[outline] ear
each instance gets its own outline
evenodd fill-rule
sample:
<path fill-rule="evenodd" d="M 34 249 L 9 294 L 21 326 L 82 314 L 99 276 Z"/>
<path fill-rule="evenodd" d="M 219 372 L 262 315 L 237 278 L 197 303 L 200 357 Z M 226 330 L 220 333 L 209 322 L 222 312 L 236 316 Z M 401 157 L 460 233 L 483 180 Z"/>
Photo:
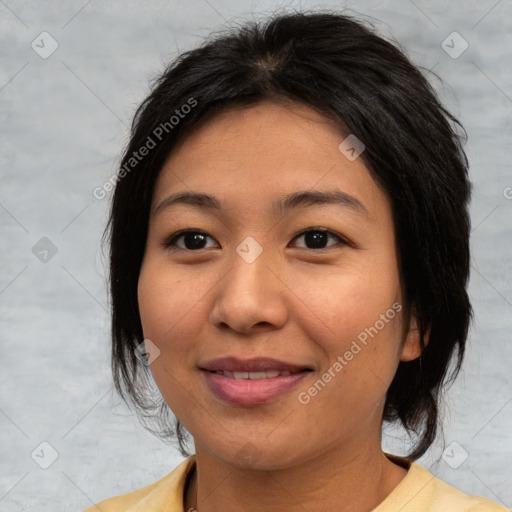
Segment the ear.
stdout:
<path fill-rule="evenodd" d="M 417 358 L 421 355 L 420 333 L 418 327 L 416 318 L 413 316 L 411 319 L 409 330 L 402 348 L 400 360 L 405 362 L 413 360 Z M 424 336 L 424 341 L 425 345 L 428 344 L 430 332 L 430 328 Z"/>

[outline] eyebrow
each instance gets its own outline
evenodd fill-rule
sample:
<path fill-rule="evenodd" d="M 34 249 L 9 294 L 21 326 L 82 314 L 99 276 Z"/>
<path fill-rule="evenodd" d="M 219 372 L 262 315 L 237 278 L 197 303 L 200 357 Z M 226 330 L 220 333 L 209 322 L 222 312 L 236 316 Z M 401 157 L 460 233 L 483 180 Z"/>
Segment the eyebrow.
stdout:
<path fill-rule="evenodd" d="M 333 204 L 340 205 L 356 213 L 365 215 L 370 218 L 369 212 L 361 202 L 355 197 L 339 190 L 315 191 L 317 190 L 307 190 L 303 191 L 298 191 L 277 199 L 271 203 L 271 211 L 276 215 L 282 215 L 290 210 L 317 205 Z M 184 204 L 194 206 L 207 211 L 219 211 L 223 209 L 221 203 L 216 197 L 203 193 L 185 191 L 170 195 L 161 202 L 154 208 L 153 215 L 156 215 L 165 209 L 178 204 Z"/>

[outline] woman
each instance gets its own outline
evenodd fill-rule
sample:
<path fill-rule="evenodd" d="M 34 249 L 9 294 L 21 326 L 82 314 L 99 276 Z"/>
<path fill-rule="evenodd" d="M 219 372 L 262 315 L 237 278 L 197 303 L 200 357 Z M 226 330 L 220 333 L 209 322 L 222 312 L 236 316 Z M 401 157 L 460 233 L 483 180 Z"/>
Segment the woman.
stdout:
<path fill-rule="evenodd" d="M 137 491 L 98 503 L 101 511 L 339 510 L 362 511 L 505 511 L 503 507 L 484 498 L 469 496 L 446 484 L 414 462 L 428 449 L 436 437 L 440 389 L 460 369 L 472 311 L 466 289 L 469 271 L 468 162 L 455 129 L 458 121 L 441 106 L 428 82 L 399 49 L 356 20 L 337 13 L 289 14 L 213 36 L 202 47 L 184 54 L 168 67 L 137 111 L 117 181 L 110 218 L 113 368 L 117 389 L 147 420 L 156 411 L 164 435 L 177 437 L 185 461 L 158 482 Z M 408 458 L 382 452 L 381 439 L 383 421 L 400 422 L 417 440 Z M 154 403 L 148 390 L 154 380 L 164 400 Z M 183 427 L 194 437 L 195 455 L 189 456 Z M 170 410 L 178 420 L 173 430 Z"/>

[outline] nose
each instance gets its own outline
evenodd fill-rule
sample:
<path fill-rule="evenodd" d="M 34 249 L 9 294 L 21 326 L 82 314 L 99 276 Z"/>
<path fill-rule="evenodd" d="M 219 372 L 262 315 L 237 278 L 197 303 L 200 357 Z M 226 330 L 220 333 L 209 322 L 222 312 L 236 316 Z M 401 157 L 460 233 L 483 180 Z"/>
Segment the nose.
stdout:
<path fill-rule="evenodd" d="M 258 331 L 279 329 L 286 323 L 288 316 L 286 301 L 287 288 L 279 278 L 275 267 L 264 255 L 265 251 L 254 261 L 250 262 L 246 261 L 234 250 L 232 259 L 229 263 L 231 269 L 215 288 L 215 297 L 210 316 L 210 322 L 219 329 L 231 329 L 239 333 L 247 334 Z"/>

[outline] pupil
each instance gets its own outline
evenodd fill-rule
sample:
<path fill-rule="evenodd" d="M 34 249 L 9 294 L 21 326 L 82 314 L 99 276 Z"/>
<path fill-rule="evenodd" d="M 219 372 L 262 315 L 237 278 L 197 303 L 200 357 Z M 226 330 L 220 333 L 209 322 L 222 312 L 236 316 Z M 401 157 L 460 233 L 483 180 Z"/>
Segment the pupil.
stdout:
<path fill-rule="evenodd" d="M 314 246 L 312 248 L 324 248 L 327 241 L 327 233 L 320 231 L 311 231 L 307 233 L 306 232 L 305 237 L 306 245 L 309 246 L 308 241 Z"/>
<path fill-rule="evenodd" d="M 185 234 L 184 239 L 185 245 L 187 249 L 201 249 L 202 247 L 201 246 L 203 242 L 204 244 L 204 235 L 200 233 L 194 233 L 192 234 L 188 233 L 190 234 Z M 189 242 L 191 243 L 187 243 L 187 241 Z"/>

